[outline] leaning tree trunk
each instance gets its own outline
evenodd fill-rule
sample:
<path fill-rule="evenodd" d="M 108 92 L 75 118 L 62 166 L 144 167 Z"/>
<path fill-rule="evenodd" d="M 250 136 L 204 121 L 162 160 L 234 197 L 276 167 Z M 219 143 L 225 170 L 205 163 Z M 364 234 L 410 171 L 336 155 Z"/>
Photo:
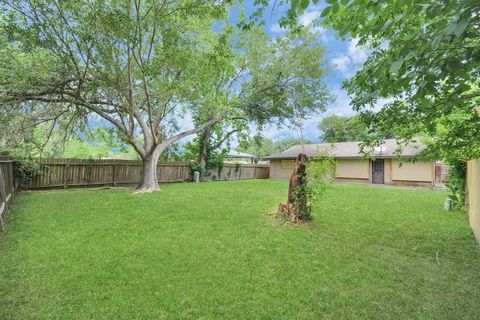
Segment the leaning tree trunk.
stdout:
<path fill-rule="evenodd" d="M 288 199 L 286 204 L 280 204 L 278 208 L 278 214 L 286 219 L 296 223 L 297 222 L 308 220 L 310 212 L 308 205 L 306 167 L 308 157 L 304 154 L 299 154 L 296 159 L 293 173 L 289 181 Z"/>
<path fill-rule="evenodd" d="M 202 171 L 201 173 L 202 175 L 202 180 L 206 180 L 207 169 L 207 165 L 209 153 L 209 145 L 211 133 L 211 129 L 212 128 L 208 127 L 203 131 L 201 142 L 200 157 L 200 167 Z"/>
<path fill-rule="evenodd" d="M 148 193 L 160 190 L 158 183 L 157 176 L 157 170 L 158 156 L 150 156 L 142 159 L 142 173 L 140 183 L 138 187 L 135 192 L 135 194 Z"/>

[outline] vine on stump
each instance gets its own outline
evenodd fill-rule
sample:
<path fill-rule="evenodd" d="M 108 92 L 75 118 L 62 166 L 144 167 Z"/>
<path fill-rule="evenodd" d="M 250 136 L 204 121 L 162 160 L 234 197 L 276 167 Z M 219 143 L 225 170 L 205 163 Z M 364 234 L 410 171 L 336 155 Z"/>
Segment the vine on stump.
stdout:
<path fill-rule="evenodd" d="M 301 221 L 309 220 L 310 216 L 310 208 L 308 204 L 307 190 L 306 165 L 308 158 L 305 154 L 299 154 L 296 159 L 293 173 L 289 181 L 288 199 L 286 204 L 280 204 L 278 208 L 278 214 L 286 219 L 295 223 Z"/>
<path fill-rule="evenodd" d="M 311 204 L 321 196 L 325 192 L 328 181 L 333 178 L 333 168 L 335 163 L 333 159 L 326 155 L 309 159 L 306 154 L 300 153 L 295 160 L 294 170 L 289 181 L 288 199 L 286 204 L 280 204 L 278 208 L 277 216 L 294 223 L 298 223 L 305 222 L 311 219 Z"/>

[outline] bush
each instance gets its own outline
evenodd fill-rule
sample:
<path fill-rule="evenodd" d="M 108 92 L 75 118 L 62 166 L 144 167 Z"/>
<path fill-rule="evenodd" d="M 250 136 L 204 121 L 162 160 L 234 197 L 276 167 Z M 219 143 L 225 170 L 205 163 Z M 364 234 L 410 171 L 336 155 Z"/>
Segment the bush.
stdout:
<path fill-rule="evenodd" d="M 459 209 L 464 209 L 465 205 L 466 187 L 465 188 L 466 174 L 466 161 L 457 160 L 449 163 L 450 164 L 448 181 L 445 183 L 449 190 L 449 197 L 452 201 L 453 206 Z"/>

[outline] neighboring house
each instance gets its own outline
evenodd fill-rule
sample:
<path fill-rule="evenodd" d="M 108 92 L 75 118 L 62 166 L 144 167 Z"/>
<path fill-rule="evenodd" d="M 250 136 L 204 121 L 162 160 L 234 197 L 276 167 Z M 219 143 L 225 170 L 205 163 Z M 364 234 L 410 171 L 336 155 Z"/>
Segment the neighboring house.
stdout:
<path fill-rule="evenodd" d="M 224 162 L 229 163 L 238 163 L 249 164 L 253 164 L 256 157 L 255 155 L 248 154 L 235 151 L 232 151 L 226 155 Z"/>
<path fill-rule="evenodd" d="M 398 157 L 396 153 L 398 146 L 395 139 L 386 139 L 382 145 L 371 152 L 371 159 L 365 159 L 361 153 L 360 142 L 350 142 L 315 144 L 304 145 L 304 151 L 310 158 L 326 152 L 336 160 L 335 173 L 336 181 L 383 184 L 393 185 L 430 187 L 434 185 L 435 177 L 435 161 L 417 159 L 413 162 L 409 161 L 427 147 L 419 143 L 412 144 L 404 148 Z M 293 169 L 296 156 L 302 152 L 302 145 L 296 145 L 283 152 L 266 157 L 270 162 L 270 179 L 285 180 L 290 178 Z"/>

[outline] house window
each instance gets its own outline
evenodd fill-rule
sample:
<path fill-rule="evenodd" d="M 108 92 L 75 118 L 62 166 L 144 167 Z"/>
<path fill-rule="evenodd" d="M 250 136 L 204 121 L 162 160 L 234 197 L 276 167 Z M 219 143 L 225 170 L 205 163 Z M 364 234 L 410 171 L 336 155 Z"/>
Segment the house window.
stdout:
<path fill-rule="evenodd" d="M 284 169 L 293 169 L 295 165 L 295 161 L 293 160 L 281 160 L 281 168 Z"/>

